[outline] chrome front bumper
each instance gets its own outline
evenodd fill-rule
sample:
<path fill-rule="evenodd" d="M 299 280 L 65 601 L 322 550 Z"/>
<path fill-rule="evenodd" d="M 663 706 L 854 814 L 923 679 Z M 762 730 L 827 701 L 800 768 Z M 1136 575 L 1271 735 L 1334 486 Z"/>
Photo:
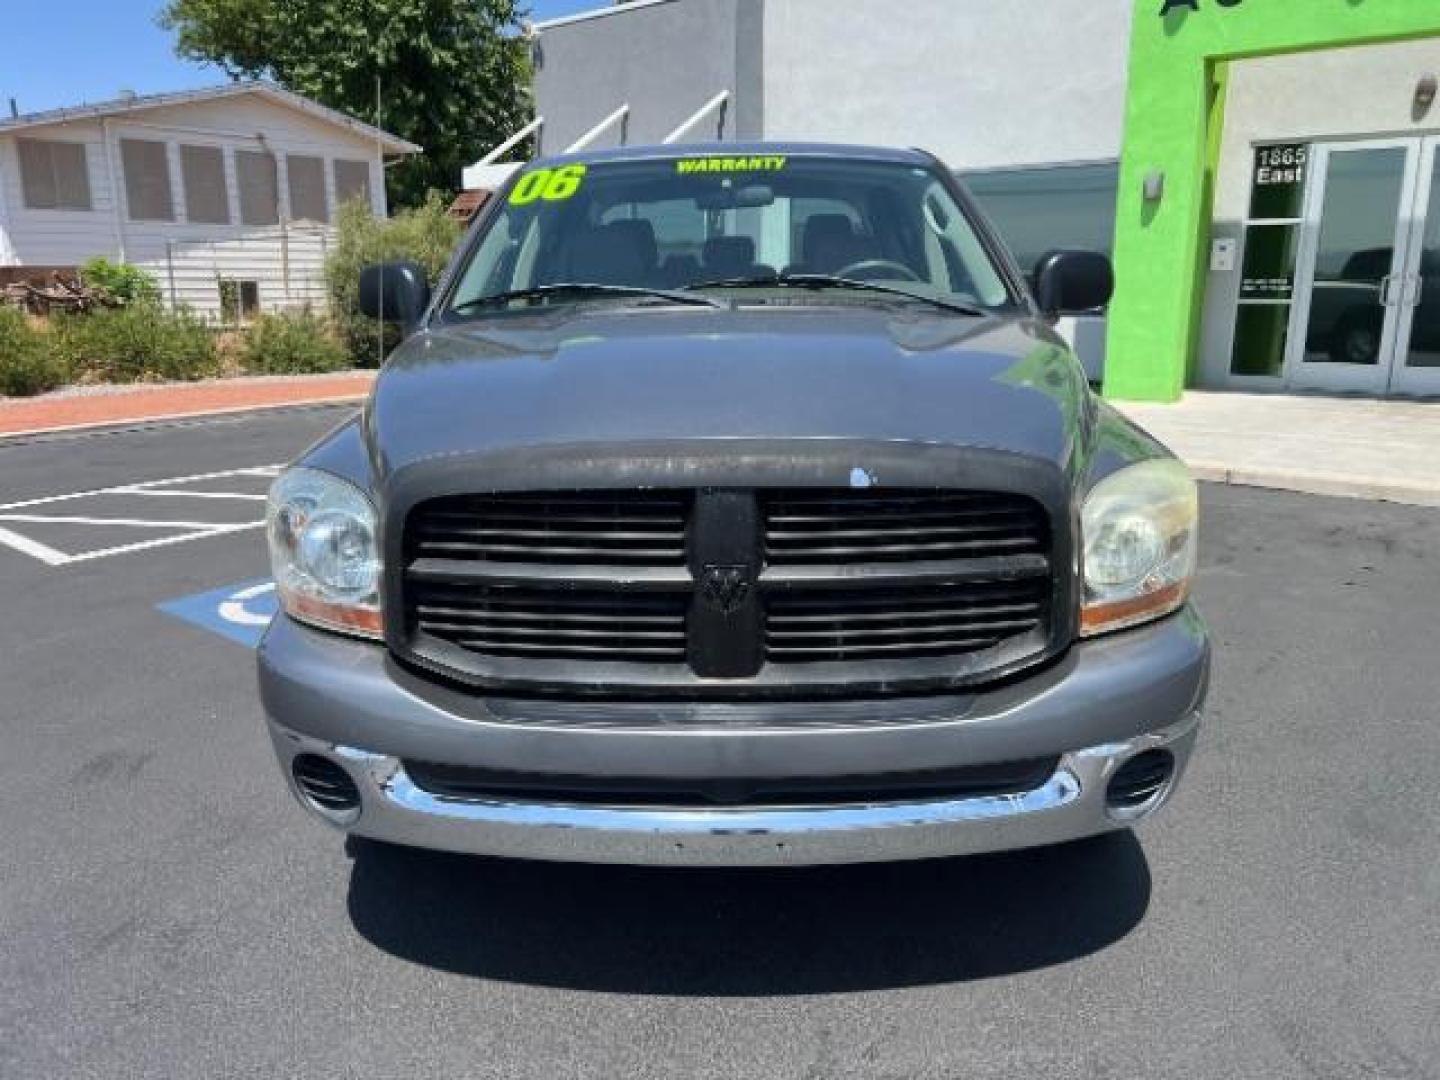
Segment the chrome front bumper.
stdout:
<path fill-rule="evenodd" d="M 853 863 L 953 856 L 1054 844 L 1122 828 L 1156 812 L 1175 790 L 1199 733 L 1196 713 L 1172 727 L 1122 742 L 1066 753 L 1047 782 L 1025 794 L 868 805 L 707 809 L 664 809 L 450 798 L 422 790 L 410 779 L 399 759 L 358 749 L 327 744 L 272 725 L 272 737 L 287 777 L 296 754 L 315 753 L 341 764 L 354 779 L 362 797 L 358 817 L 338 816 L 319 809 L 289 780 L 295 798 L 318 815 L 357 834 L 394 843 L 464 853 L 564 861 L 662 865 L 756 866 Z M 1163 747 L 1175 754 L 1175 774 L 1156 796 L 1139 807 L 1120 811 L 1107 807 L 1106 787 L 1116 770 L 1137 753 Z"/>
<path fill-rule="evenodd" d="M 675 705 L 487 698 L 438 686 L 398 668 L 382 647 L 307 629 L 280 615 L 259 650 L 260 686 L 276 751 L 290 789 L 311 812 L 355 834 L 396 843 L 466 853 L 565 861 L 674 865 L 786 865 L 908 860 L 1054 844 L 1121 828 L 1157 812 L 1171 796 L 1192 753 L 1208 683 L 1210 649 L 1204 624 L 1190 608 L 1160 623 L 1077 644 L 1057 663 L 1024 680 L 956 696 L 866 701 Z M 420 788 L 403 768 L 407 760 L 562 776 L 723 779 L 864 776 L 1048 758 L 1059 760 L 1048 780 L 1031 790 L 1014 795 L 795 806 L 659 807 L 440 795 Z M 1174 755 L 1173 773 L 1161 792 L 1137 807 L 1117 810 L 1106 802 L 1110 778 L 1134 755 L 1161 747 Z M 297 788 L 291 766 L 300 754 L 314 754 L 347 772 L 359 793 L 358 805 L 340 814 L 326 810 Z"/>

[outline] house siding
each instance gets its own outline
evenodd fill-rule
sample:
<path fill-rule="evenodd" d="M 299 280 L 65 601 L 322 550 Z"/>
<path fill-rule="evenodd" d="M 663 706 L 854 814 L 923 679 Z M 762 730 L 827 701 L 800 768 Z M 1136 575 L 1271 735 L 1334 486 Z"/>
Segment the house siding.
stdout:
<path fill-rule="evenodd" d="M 386 212 L 382 159 L 374 141 L 359 133 L 270 101 L 257 94 L 153 108 L 108 119 L 65 122 L 0 135 L 0 265 L 78 265 L 93 257 L 122 258 L 155 274 L 165 300 L 214 318 L 220 316 L 219 279 L 258 281 L 263 309 L 323 304 L 323 261 L 334 240 L 333 226 L 290 222 L 287 153 L 323 158 L 327 208 L 335 211 L 334 160 L 363 160 L 369 165 L 372 208 L 380 216 Z M 79 141 L 85 146 L 92 198 L 91 211 L 28 210 L 23 199 L 16 136 Z M 129 221 L 118 146 L 122 137 L 165 142 L 176 220 L 172 221 Z M 187 220 L 180 144 L 221 147 L 231 224 L 192 223 Z M 276 154 L 282 226 L 242 227 L 234 151 L 264 147 Z"/>

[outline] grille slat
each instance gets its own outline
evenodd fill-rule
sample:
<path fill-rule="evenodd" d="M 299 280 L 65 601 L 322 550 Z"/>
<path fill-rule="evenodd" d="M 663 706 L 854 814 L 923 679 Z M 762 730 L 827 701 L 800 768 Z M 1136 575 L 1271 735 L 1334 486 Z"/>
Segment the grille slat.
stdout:
<path fill-rule="evenodd" d="M 792 558 L 814 561 L 846 562 L 897 558 L 918 561 L 960 557 L 976 554 L 1007 554 L 1032 550 L 1034 542 L 1029 538 L 1001 536 L 994 538 L 961 538 L 931 541 L 911 540 L 903 542 L 833 544 L 828 537 L 805 545 L 793 544 L 776 545 L 771 548 L 772 562 L 784 562 Z"/>
<path fill-rule="evenodd" d="M 466 649 L 498 656 L 512 655 L 542 657 L 554 659 L 577 659 L 612 660 L 630 662 L 638 658 L 654 658 L 683 659 L 685 655 L 684 644 L 674 648 L 635 644 L 628 642 L 614 642 L 607 644 L 573 644 L 555 641 L 543 642 L 532 642 L 480 637 L 460 637 L 453 640 Z"/>
<path fill-rule="evenodd" d="M 768 633 L 769 640 L 780 642 L 825 640 L 842 638 L 852 641 L 864 641 L 900 637 L 916 640 L 931 636 L 943 636 L 969 632 L 982 632 L 994 637 L 1027 631 L 1034 626 L 1033 618 L 1000 622 L 955 622 L 923 626 L 875 627 L 869 624 L 863 628 L 796 630 L 771 629 Z"/>
<path fill-rule="evenodd" d="M 586 625 L 590 624 L 611 625 L 618 623 L 629 625 L 670 625 L 671 618 L 663 615 L 609 614 L 605 615 L 569 613 L 559 609 L 543 612 L 504 609 L 501 605 L 495 604 L 484 615 L 454 607 L 439 608 L 427 605 L 418 605 L 417 610 L 422 618 L 437 622 L 448 618 L 462 621 L 481 620 L 488 622 L 535 623 L 566 625 L 575 624 Z"/>
<path fill-rule="evenodd" d="M 1038 603 L 986 607 L 980 606 L 907 611 L 903 610 L 887 613 L 857 611 L 847 615 L 847 621 L 852 624 L 918 623 L 941 622 L 971 616 L 1026 615 L 1033 619 L 1041 611 Z M 794 628 L 811 624 L 833 623 L 834 614 L 776 614 L 771 616 L 771 624 L 776 627 Z"/>

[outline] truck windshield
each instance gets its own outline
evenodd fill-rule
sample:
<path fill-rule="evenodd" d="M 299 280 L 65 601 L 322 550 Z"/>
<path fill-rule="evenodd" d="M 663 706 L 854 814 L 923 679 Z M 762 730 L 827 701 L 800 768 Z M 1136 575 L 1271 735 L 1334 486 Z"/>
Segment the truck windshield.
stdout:
<path fill-rule="evenodd" d="M 687 296 L 723 297 L 744 303 L 787 302 L 908 303 L 912 297 L 931 306 L 971 315 L 1009 304 L 1014 298 L 965 212 L 935 171 L 906 163 L 778 154 L 735 157 L 719 155 L 529 167 L 504 196 L 505 202 L 472 247 L 444 307 L 448 319 L 478 318 L 541 304 L 607 303 L 659 305 L 682 303 Z"/>

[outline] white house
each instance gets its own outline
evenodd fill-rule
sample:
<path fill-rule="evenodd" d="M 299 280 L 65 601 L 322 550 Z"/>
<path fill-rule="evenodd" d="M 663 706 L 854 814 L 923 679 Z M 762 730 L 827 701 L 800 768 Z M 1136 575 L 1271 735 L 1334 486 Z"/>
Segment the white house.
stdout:
<path fill-rule="evenodd" d="M 421 152 L 418 146 L 267 82 L 242 82 L 209 89 L 145 96 L 0 119 L 0 279 L 34 268 L 74 268 L 96 255 L 140 265 L 155 275 L 165 300 L 216 318 L 239 319 L 260 310 L 323 302 L 322 261 L 334 238 L 332 221 L 342 200 L 366 198 L 377 215 L 385 214 L 385 159 Z"/>

